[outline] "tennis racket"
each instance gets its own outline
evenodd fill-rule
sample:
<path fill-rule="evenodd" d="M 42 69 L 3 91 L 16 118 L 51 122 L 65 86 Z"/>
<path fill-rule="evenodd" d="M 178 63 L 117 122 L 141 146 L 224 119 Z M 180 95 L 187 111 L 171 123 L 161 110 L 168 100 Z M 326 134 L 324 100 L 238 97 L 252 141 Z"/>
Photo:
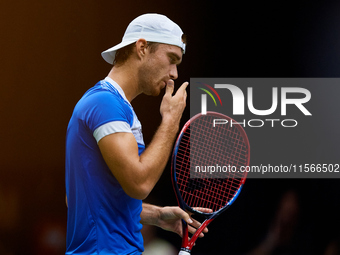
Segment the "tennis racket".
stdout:
<path fill-rule="evenodd" d="M 203 217 L 204 221 L 189 240 L 187 223 L 182 220 L 183 234 L 182 245 L 179 255 L 186 255 L 191 254 L 191 250 L 200 233 L 219 215 L 227 209 L 235 200 L 239 194 L 247 176 L 246 166 L 249 166 L 250 156 L 250 148 L 247 136 L 243 128 L 238 123 L 227 116 L 214 112 L 208 112 L 204 115 L 198 114 L 191 118 L 184 126 L 179 135 L 175 144 L 172 159 L 172 182 L 179 206 L 184 210 Z M 210 213 L 204 213 L 194 209 L 198 207 L 208 208 L 213 211 Z"/>

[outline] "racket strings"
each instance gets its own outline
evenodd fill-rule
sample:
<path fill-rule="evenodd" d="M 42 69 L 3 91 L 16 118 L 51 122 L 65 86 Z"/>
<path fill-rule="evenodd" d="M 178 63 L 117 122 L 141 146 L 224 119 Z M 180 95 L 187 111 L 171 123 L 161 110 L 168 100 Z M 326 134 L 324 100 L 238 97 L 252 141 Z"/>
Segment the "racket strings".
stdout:
<path fill-rule="evenodd" d="M 240 171 L 240 167 L 246 165 L 248 161 L 248 148 L 241 133 L 236 125 L 231 126 L 227 125 L 218 125 L 214 128 L 212 124 L 214 117 L 208 115 L 192 122 L 183 135 L 180 142 L 176 159 L 176 174 L 177 184 L 183 199 L 188 206 L 193 207 L 202 207 L 209 208 L 216 211 L 227 205 L 235 195 L 247 174 Z M 222 171 L 211 173 L 206 170 L 213 168 L 211 167 L 229 169 L 228 173 Z M 203 170 L 199 172 L 194 171 L 198 169 Z"/>

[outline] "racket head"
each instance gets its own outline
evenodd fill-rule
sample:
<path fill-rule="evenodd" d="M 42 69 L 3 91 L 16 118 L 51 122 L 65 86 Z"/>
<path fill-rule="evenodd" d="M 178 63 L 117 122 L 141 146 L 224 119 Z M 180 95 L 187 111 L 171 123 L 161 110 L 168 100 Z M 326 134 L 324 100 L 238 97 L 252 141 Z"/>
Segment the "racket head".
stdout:
<path fill-rule="evenodd" d="M 180 133 L 174 147 L 172 162 L 172 180 L 178 203 L 181 208 L 208 218 L 214 218 L 229 207 L 236 199 L 246 179 L 247 173 L 246 171 L 241 172 L 241 167 L 249 166 L 250 158 L 250 147 L 248 138 L 242 126 L 228 116 L 214 112 L 207 112 L 207 114 L 198 114 L 193 117 L 185 124 Z M 194 176 L 190 176 L 190 171 L 194 171 L 193 166 L 227 166 L 234 166 L 235 172 L 230 171 L 226 173 L 224 171 L 220 176 L 214 173 L 214 179 L 209 172 L 196 173 L 196 171 Z M 212 209 L 212 213 L 206 213 L 193 209 L 197 207 L 209 208 Z M 220 123 L 226 122 L 228 123 L 213 126 L 214 119 L 220 120 Z"/>

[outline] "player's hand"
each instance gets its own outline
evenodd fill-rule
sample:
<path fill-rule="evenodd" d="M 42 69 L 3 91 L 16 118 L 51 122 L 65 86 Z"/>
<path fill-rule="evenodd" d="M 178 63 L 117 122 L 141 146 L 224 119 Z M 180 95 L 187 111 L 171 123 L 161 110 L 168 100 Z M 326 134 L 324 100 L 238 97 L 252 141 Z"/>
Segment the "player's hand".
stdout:
<path fill-rule="evenodd" d="M 173 124 L 178 124 L 181 118 L 181 117 L 186 105 L 186 101 L 187 95 L 186 89 L 189 83 L 188 82 L 184 82 L 176 92 L 174 96 L 173 94 L 174 90 L 174 82 L 171 78 L 167 83 L 165 94 L 162 100 L 160 108 L 160 112 L 162 116 L 163 120 L 168 120 L 173 122 Z"/>
<path fill-rule="evenodd" d="M 196 220 L 192 218 L 194 225 L 190 224 L 189 223 L 188 229 L 189 233 L 194 234 L 197 229 L 201 226 L 201 223 Z M 199 207 L 194 207 L 193 209 L 197 211 L 199 211 L 205 213 L 212 213 L 213 211 L 212 209 Z M 208 228 L 206 226 L 205 228 L 199 236 L 200 238 L 205 236 L 203 234 L 208 232 Z M 189 213 L 190 217 L 192 214 L 193 213 Z"/>
<path fill-rule="evenodd" d="M 193 234 L 196 230 L 198 228 L 201 226 L 201 223 L 194 219 L 186 212 L 180 208 L 176 206 L 177 207 L 166 207 L 160 208 L 159 213 L 159 220 L 157 225 L 165 230 L 170 231 L 176 233 L 182 237 L 183 234 L 182 229 L 182 223 L 181 221 L 182 219 L 188 223 L 189 227 L 188 226 L 188 231 Z M 207 213 L 209 213 L 213 211 L 211 209 L 203 208 L 195 208 L 193 209 L 201 211 Z M 207 228 L 205 228 L 201 234 L 200 233 L 199 237 L 203 237 L 205 233 L 209 232 Z"/>

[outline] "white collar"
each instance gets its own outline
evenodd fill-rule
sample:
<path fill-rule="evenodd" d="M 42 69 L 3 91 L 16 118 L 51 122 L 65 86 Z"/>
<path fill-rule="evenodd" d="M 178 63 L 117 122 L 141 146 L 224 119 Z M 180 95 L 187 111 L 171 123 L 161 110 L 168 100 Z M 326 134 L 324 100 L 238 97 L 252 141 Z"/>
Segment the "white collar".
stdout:
<path fill-rule="evenodd" d="M 106 77 L 104 80 L 112 85 L 119 93 L 125 100 L 126 101 L 131 105 L 127 98 L 126 98 L 125 94 L 123 90 L 114 80 L 109 77 Z"/>

